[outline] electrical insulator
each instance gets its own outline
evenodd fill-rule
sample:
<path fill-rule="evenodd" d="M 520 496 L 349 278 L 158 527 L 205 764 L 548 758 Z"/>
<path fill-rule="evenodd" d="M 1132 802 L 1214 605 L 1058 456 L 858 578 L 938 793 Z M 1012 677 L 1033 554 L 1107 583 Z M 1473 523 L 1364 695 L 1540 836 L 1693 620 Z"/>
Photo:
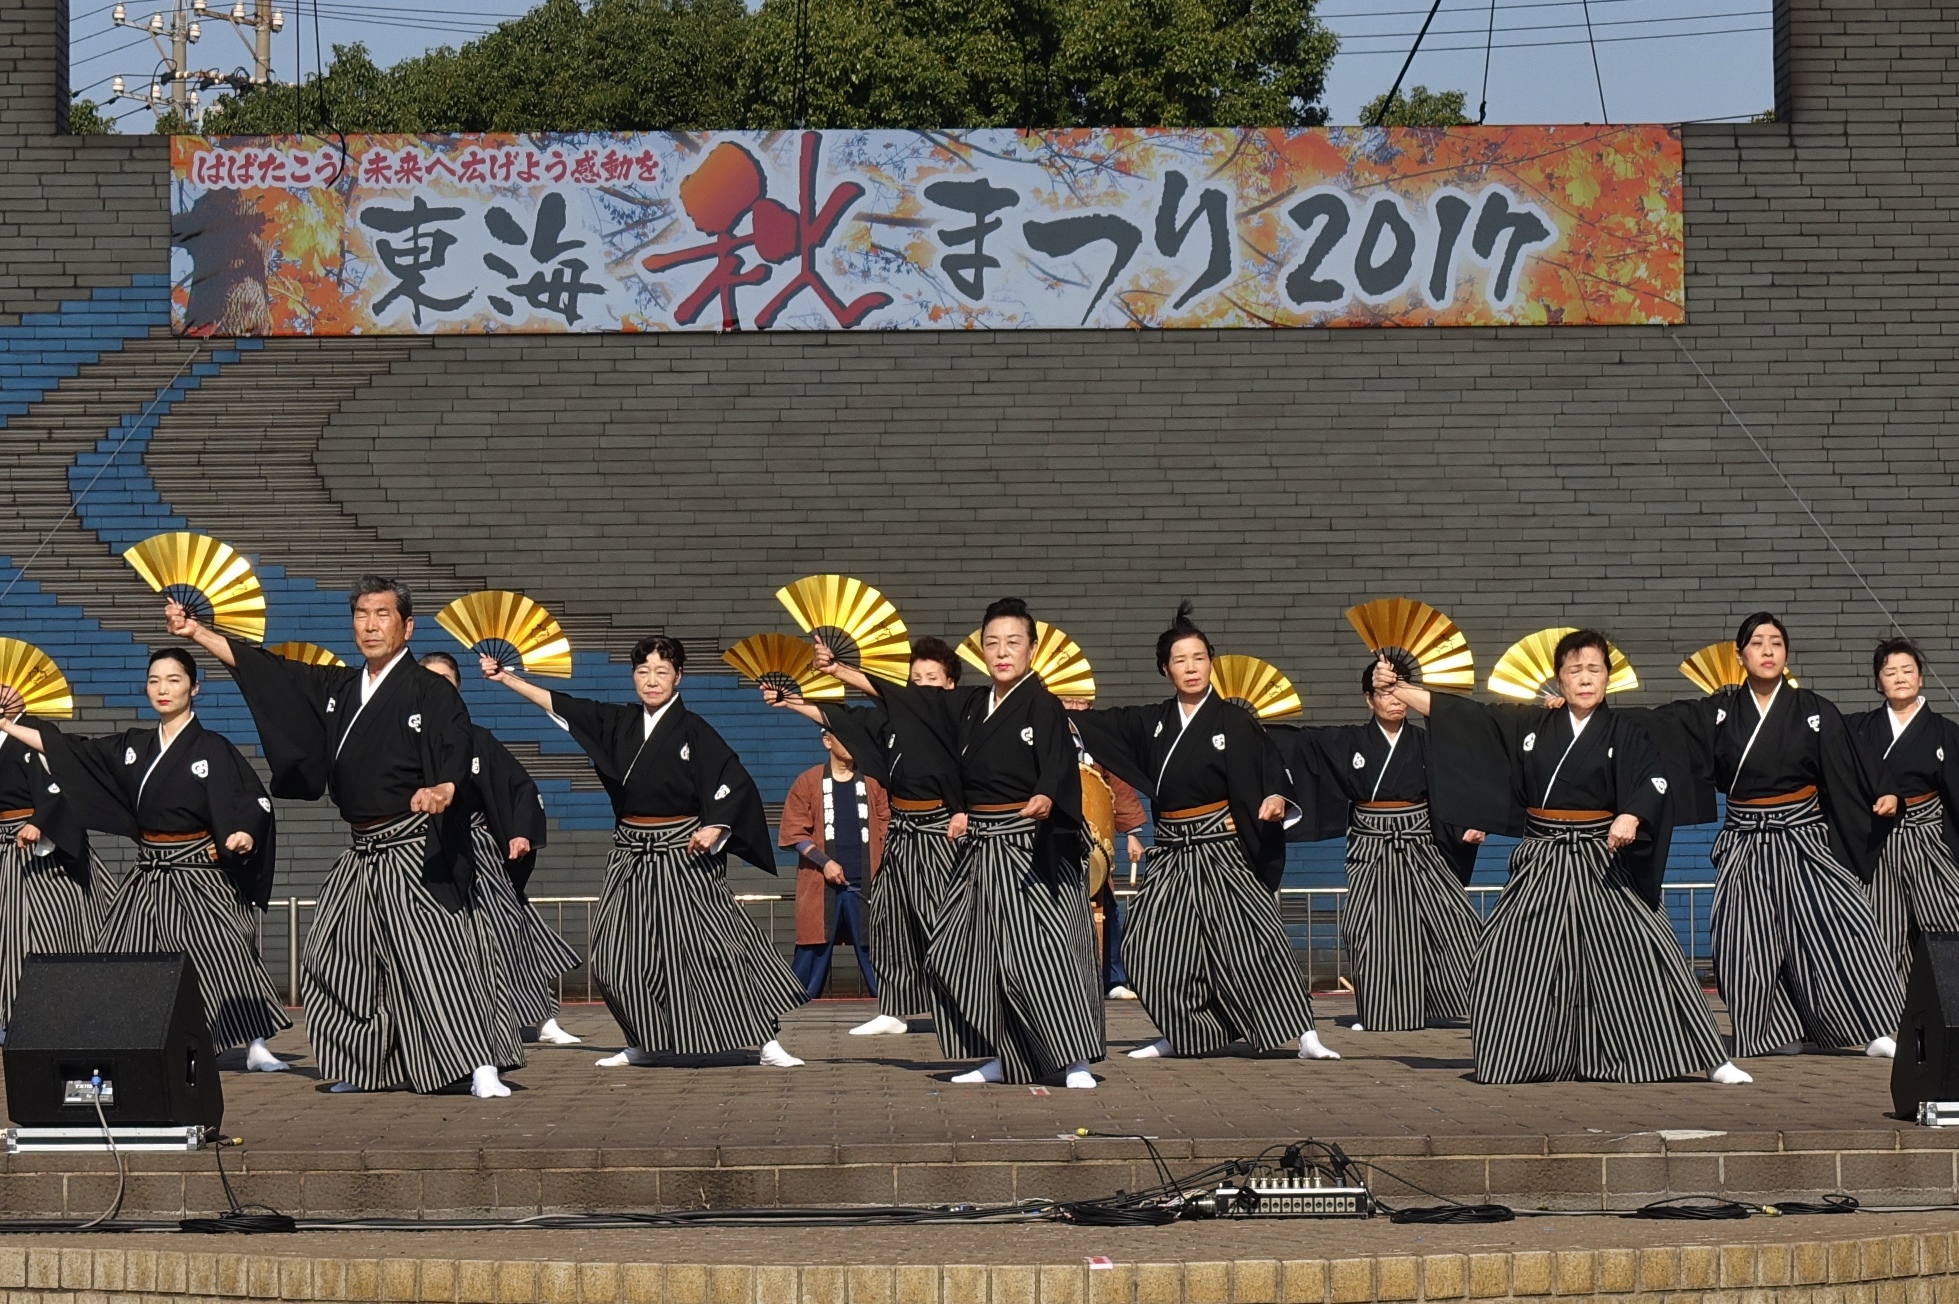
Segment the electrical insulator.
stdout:
<path fill-rule="evenodd" d="M 243 0 L 239 0 L 235 3 L 231 13 L 232 19 L 236 22 L 241 22 L 245 21 L 246 15 Z"/>
<path fill-rule="evenodd" d="M 114 96 L 121 97 L 123 94 L 125 86 L 124 78 L 120 75 L 116 75 L 111 80 L 111 89 Z"/>
<path fill-rule="evenodd" d="M 125 25 L 126 19 L 126 7 L 121 3 L 117 3 L 112 10 L 112 24 L 119 27 Z"/>
<path fill-rule="evenodd" d="M 152 103 L 160 103 L 164 97 L 164 90 L 162 81 L 153 81 L 150 88 L 149 98 Z"/>
<path fill-rule="evenodd" d="M 208 0 L 192 0 L 192 7 L 194 12 L 200 16 L 206 13 Z"/>
<path fill-rule="evenodd" d="M 148 29 L 153 33 L 162 33 L 165 27 L 163 15 L 158 11 L 153 16 Z"/>
<path fill-rule="evenodd" d="M 282 11 L 274 10 L 272 14 L 271 23 L 271 30 L 275 32 L 282 31 L 284 20 Z"/>

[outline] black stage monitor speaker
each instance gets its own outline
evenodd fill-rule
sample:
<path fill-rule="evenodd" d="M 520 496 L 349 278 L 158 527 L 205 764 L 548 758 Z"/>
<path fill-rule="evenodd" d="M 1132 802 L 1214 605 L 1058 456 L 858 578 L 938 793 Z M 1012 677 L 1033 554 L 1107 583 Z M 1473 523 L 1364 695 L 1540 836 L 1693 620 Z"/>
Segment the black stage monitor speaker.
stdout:
<path fill-rule="evenodd" d="M 3 1050 L 8 1114 L 21 1127 L 72 1127 L 97 1125 L 91 1080 L 100 1074 L 102 1114 L 111 1127 L 220 1126 L 223 1107 L 215 1056 L 191 961 L 185 954 L 30 956 L 26 957 Z"/>
<path fill-rule="evenodd" d="M 1920 1102 L 1959 1100 L 1959 933 L 1925 933 L 1916 940 L 1892 1075 L 1892 1092 L 1895 1111 L 1901 1118 L 1916 1119 Z"/>

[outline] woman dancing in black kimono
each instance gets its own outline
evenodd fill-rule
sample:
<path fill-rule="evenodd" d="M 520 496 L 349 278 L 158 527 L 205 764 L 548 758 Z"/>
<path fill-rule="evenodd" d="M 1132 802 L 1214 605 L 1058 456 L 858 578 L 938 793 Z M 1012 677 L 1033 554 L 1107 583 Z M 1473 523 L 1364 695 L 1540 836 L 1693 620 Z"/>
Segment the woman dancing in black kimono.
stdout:
<path fill-rule="evenodd" d="M 1431 798 L 1438 819 L 1449 824 L 1521 834 L 1505 886 L 1478 948 L 1471 998 L 1472 1043 L 1479 1083 L 1575 1080 L 1649 1082 L 1702 1072 L 1718 1083 L 1752 1081 L 1729 1061 L 1701 992 L 1657 903 L 1664 858 L 1653 839 L 1669 825 L 1667 787 L 1658 752 L 1640 721 L 1605 704 L 1610 648 L 1603 634 L 1580 629 L 1562 637 L 1553 656 L 1563 706 L 1491 705 L 1426 690 L 1402 680 L 1386 656 L 1377 662 L 1372 683 L 1430 718 Z"/>
<path fill-rule="evenodd" d="M 1129 1054 L 1134 1058 L 1205 1055 L 1241 1040 L 1260 1048 L 1291 1044 L 1302 1059 L 1338 1059 L 1317 1035 L 1311 998 L 1301 981 L 1274 896 L 1285 866 L 1289 778 L 1279 750 L 1249 711 L 1218 697 L 1211 687 L 1213 648 L 1184 605 L 1156 643 L 1157 668 L 1175 688 L 1174 698 L 1152 705 L 1081 711 L 1071 717 L 1097 760 L 1152 800 L 1154 835 L 1143 885 L 1130 905 L 1123 957 L 1143 1007 L 1165 1036 Z"/>
<path fill-rule="evenodd" d="M 594 978 L 628 1042 L 623 1050 L 596 1063 L 603 1067 L 649 1064 L 657 1050 L 699 1056 L 760 1045 L 762 1064 L 785 1068 L 803 1064 L 777 1041 L 780 1018 L 807 998 L 789 967 L 733 899 L 727 884 L 726 853 L 730 850 L 773 874 L 776 858 L 760 795 L 740 760 L 708 722 L 688 710 L 678 694 L 686 655 L 678 639 L 657 635 L 641 639 L 632 650 L 634 706 L 592 701 L 532 685 L 488 656 L 481 657 L 481 672 L 559 719 L 589 756 L 610 797 L 619 823 L 593 927 L 590 961 Z"/>
<path fill-rule="evenodd" d="M 85 952 L 93 945 L 98 911 L 91 893 L 92 859 L 82 821 L 58 782 L 53 780 L 42 754 L 0 733 L 0 1042 L 4 1037 L 26 955 Z M 0 717 L 22 718 L 22 701 L 16 691 L 0 683 Z"/>
<path fill-rule="evenodd" d="M 96 738 L 71 737 L 45 721 L 35 728 L 0 720 L 0 731 L 46 756 L 52 776 L 90 828 L 131 838 L 138 844 L 138 862 L 107 898 L 95 946 L 106 953 L 184 952 L 191 957 L 214 1046 L 219 1050 L 247 1045 L 246 1068 L 274 1072 L 289 1067 L 269 1051 L 266 1040 L 291 1024 L 257 949 L 258 920 L 268 901 L 274 874 L 274 820 L 270 798 L 249 764 L 224 736 L 202 728 L 192 708 L 199 689 L 197 665 L 188 652 L 173 647 L 153 653 L 145 687 L 159 725 Z"/>

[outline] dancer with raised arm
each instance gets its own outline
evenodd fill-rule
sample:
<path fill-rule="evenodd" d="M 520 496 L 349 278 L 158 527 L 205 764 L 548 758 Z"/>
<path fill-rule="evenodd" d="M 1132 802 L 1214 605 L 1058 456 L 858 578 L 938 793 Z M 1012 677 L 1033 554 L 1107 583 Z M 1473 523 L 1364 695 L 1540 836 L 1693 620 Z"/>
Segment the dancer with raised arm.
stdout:
<path fill-rule="evenodd" d="M 1863 1046 L 1872 1057 L 1893 1056 L 1904 995 L 1863 886 L 1875 869 L 1871 817 L 1897 814 L 1898 794 L 1883 772 L 1870 771 L 1834 703 L 1785 679 L 1790 644 L 1785 626 L 1773 613 L 1757 612 L 1742 622 L 1734 642 L 1744 681 L 1662 709 L 1682 724 L 1699 752 L 1700 768 L 1727 797 L 1726 820 L 1711 853 L 1717 876 L 1709 929 L 1715 976 L 1733 1024 L 1736 1055 L 1799 1054 L 1807 1042 L 1828 1049 Z"/>
<path fill-rule="evenodd" d="M 1213 644 L 1192 621 L 1187 603 L 1156 642 L 1156 665 L 1175 690 L 1173 698 L 1153 705 L 1079 710 L 1071 718 L 1095 758 L 1150 798 L 1154 815 L 1154 843 L 1146 857 L 1147 876 L 1131 904 L 1124 939 L 1125 962 L 1140 1001 L 1163 1037 L 1129 1054 L 1133 1058 L 1207 1055 L 1240 1041 L 1262 1050 L 1281 1045 L 1295 1048 L 1300 1059 L 1338 1059 L 1316 1033 L 1314 1011 L 1277 908 L 1276 892 L 1285 866 L 1290 781 L 1278 748 L 1249 711 L 1218 696 L 1212 687 Z"/>
<path fill-rule="evenodd" d="M 1404 680 L 1385 655 L 1376 662 L 1372 686 L 1430 718 L 1431 806 L 1437 819 L 1453 825 L 1522 834 L 1509 862 L 1509 878 L 1478 948 L 1470 1005 L 1476 1079 L 1483 1083 L 1579 1080 L 1648 1083 L 1700 1072 L 1723 1084 L 1752 1081 L 1729 1061 L 1702 994 L 1656 901 L 1663 858 L 1654 856 L 1654 833 L 1667 825 L 1667 785 L 1657 750 L 1642 723 L 1606 703 L 1611 648 L 1600 632 L 1575 629 L 1557 642 L 1551 660 L 1563 706 L 1492 705 L 1425 689 Z"/>
<path fill-rule="evenodd" d="M 417 1092 L 436 1092 L 464 1080 L 478 1098 L 507 1096 L 499 1071 L 524 1063 L 507 984 L 475 887 L 474 853 L 458 791 L 467 785 L 472 748 L 467 711 L 451 683 L 415 663 L 407 647 L 414 627 L 411 596 L 404 585 L 371 574 L 356 581 L 349 598 L 353 639 L 362 663 L 349 667 L 303 664 L 208 629 L 175 601 L 165 603 L 168 632 L 193 641 L 230 668 L 255 719 L 277 797 L 312 801 L 328 791 L 350 830 L 351 846 L 335 863 L 323 887 L 302 957 L 302 994 L 314 1056 L 335 1092 L 384 1090 L 405 1084 Z"/>
<path fill-rule="evenodd" d="M 1863 750 L 1868 772 L 1886 772 L 1901 794 L 1897 813 L 1876 819 L 1877 857 L 1868 890 L 1880 933 L 1903 985 L 1908 985 L 1914 939 L 1923 932 L 1959 932 L 1959 831 L 1954 822 L 1954 767 L 1959 767 L 1959 725 L 1933 710 L 1922 694 L 1925 658 L 1915 644 L 1903 637 L 1880 642 L 1873 656 L 1874 681 L 1885 704 L 1845 721 Z"/>
<path fill-rule="evenodd" d="M 92 949 L 115 955 L 184 951 L 191 959 L 215 1050 L 247 1046 L 246 1069 L 275 1072 L 289 1067 L 269 1050 L 266 1040 L 292 1025 L 258 951 L 258 923 L 269 900 L 275 870 L 273 805 L 249 763 L 223 735 L 203 728 L 192 708 L 200 688 L 196 663 L 187 651 L 168 647 L 151 655 L 145 690 L 159 725 L 95 738 L 70 737 L 48 721 L 32 727 L 0 719 L 0 728 L 13 740 L 46 756 L 50 773 L 92 830 L 130 837 L 138 846 L 137 865 L 110 891 Z"/>
<path fill-rule="evenodd" d="M 653 1064 L 656 1052 L 704 1055 L 760 1046 L 760 1063 L 781 1068 L 803 1064 L 778 1042 L 781 1016 L 807 1000 L 801 982 L 738 904 L 727 886 L 728 851 L 773 874 L 777 868 L 761 797 L 740 759 L 707 721 L 688 710 L 680 695 L 686 653 L 679 639 L 656 634 L 639 640 L 631 651 L 634 705 L 600 702 L 538 687 L 484 655 L 481 673 L 559 719 L 590 758 L 616 810 L 615 840 L 593 925 L 590 962 L 593 977 L 628 1043 L 621 1051 L 596 1062 L 606 1068 Z"/>
<path fill-rule="evenodd" d="M 492 732 L 472 721 L 469 727 L 474 750 L 470 765 L 473 791 L 468 814 L 477 875 L 478 897 L 492 928 L 520 1032 L 525 1040 L 554 1045 L 578 1044 L 582 1039 L 559 1027 L 556 979 L 580 965 L 578 955 L 546 922 L 524 893 L 539 851 L 546 845 L 548 826 L 541 795 L 529 773 Z M 453 655 L 439 651 L 422 655 L 418 663 L 460 688 L 460 669 Z"/>
<path fill-rule="evenodd" d="M 1084 877 L 1079 768 L 1073 736 L 1059 702 L 1031 668 L 1037 635 L 1035 619 L 1022 600 L 1006 597 L 988 606 L 978 632 L 989 683 L 952 691 L 878 682 L 873 689 L 891 708 L 915 712 L 960 759 L 962 809 L 948 822 L 948 832 L 960 845 L 951 883 L 927 951 L 936 1034 L 947 1059 L 984 1059 L 979 1068 L 954 1076 L 954 1083 L 1033 1083 L 1059 1074 L 1068 1088 L 1091 1089 L 1097 1084 L 1090 1066 L 1105 1056 L 1098 960 Z M 819 638 L 814 665 L 862 689 L 873 686 L 855 682 Z"/>
<path fill-rule="evenodd" d="M 823 650 L 830 674 L 872 699 L 863 706 L 808 702 L 772 684 L 761 685 L 765 702 L 792 710 L 831 730 L 867 774 L 884 786 L 890 802 L 890 817 L 881 865 L 866 894 L 866 932 L 878 979 L 878 1017 L 851 1029 L 851 1035 L 891 1035 L 909 1032 L 908 1018 L 932 1009 L 932 990 L 924 962 L 933 924 L 946 898 L 955 859 L 955 844 L 947 832 L 953 818 L 964 810 L 956 734 L 944 701 L 903 693 L 883 696 L 880 681 L 832 658 Z M 960 659 L 943 640 L 929 637 L 913 641 L 908 684 L 940 693 L 958 686 Z"/>

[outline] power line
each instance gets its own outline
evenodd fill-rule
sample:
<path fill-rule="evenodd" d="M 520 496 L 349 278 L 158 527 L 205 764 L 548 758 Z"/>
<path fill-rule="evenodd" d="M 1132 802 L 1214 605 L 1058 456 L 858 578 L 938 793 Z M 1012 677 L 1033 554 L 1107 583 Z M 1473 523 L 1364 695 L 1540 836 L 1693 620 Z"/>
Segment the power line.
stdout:
<path fill-rule="evenodd" d="M 1734 18 L 1756 18 L 1767 20 L 1773 15 L 1757 9 L 1750 8 L 1694 15 L 1600 21 L 1595 27 L 1606 28 L 1649 26 L 1657 24 L 1709 21 Z M 1509 33 L 1542 33 L 1569 30 L 1589 30 L 1593 26 L 1581 21 L 1569 23 L 1529 23 L 1497 27 L 1493 30 Z M 1370 32 L 1352 34 L 1350 40 L 1389 40 L 1417 35 L 1410 32 Z M 1436 35 L 1474 35 L 1474 27 L 1438 29 Z"/>
<path fill-rule="evenodd" d="M 1773 29 L 1768 25 L 1728 28 L 1702 32 L 1653 33 L 1598 38 L 1598 44 L 1638 41 L 1675 39 L 1747 33 L 1769 32 Z M 1516 49 L 1549 48 L 1587 44 L 1583 38 L 1539 42 L 1519 42 L 1497 43 L 1496 48 Z M 1354 50 L 1343 45 L 1340 54 L 1361 57 L 1375 57 L 1400 53 L 1399 47 L 1391 47 L 1375 50 Z M 1431 46 L 1431 52 L 1449 52 L 1472 51 L 1476 48 L 1471 45 Z"/>
<path fill-rule="evenodd" d="M 1393 103 L 1431 25 L 1444 0 L 1433 0 L 1431 7 L 1390 89 L 1383 98 L 1370 126 L 1380 126 Z"/>
<path fill-rule="evenodd" d="M 1490 0 L 1489 18 L 1486 34 L 1486 45 L 1477 123 L 1482 125 L 1487 115 L 1487 90 L 1493 49 L 1497 0 Z"/>
<path fill-rule="evenodd" d="M 1584 12 L 1585 27 L 1599 98 L 1602 122 L 1610 123 L 1610 116 L 1606 104 L 1596 46 L 1597 44 L 1590 12 L 1589 0 L 1581 0 Z"/>

